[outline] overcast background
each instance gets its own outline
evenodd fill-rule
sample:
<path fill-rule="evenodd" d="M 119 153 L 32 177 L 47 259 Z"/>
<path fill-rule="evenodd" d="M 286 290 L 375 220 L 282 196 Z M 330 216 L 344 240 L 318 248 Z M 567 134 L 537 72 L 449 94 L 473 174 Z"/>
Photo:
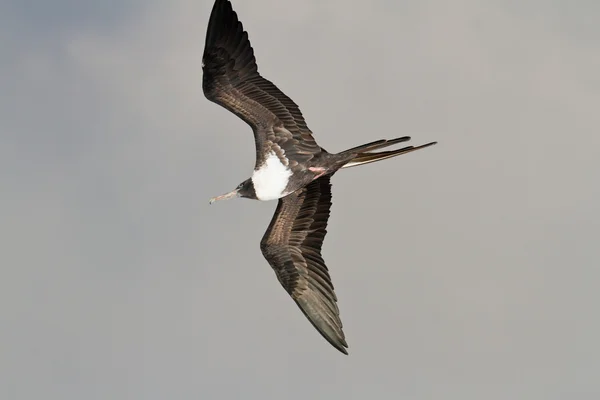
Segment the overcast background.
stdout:
<path fill-rule="evenodd" d="M 257 246 L 277 205 L 240 199 L 209 206 L 208 198 L 230 190 L 250 175 L 254 164 L 253 134 L 243 122 L 202 96 L 201 60 L 211 0 L 140 1 L 7 0 L 0 4 L 0 399 L 240 399 L 594 399 L 600 396 L 600 317 L 599 308 L 600 166 L 600 3 L 593 1 L 344 1 L 238 0 L 233 3 L 250 35 L 261 72 L 299 104 L 320 145 L 333 152 L 374 140 L 411 134 L 413 145 L 438 140 L 439 145 L 389 161 L 342 171 L 333 178 L 333 210 L 323 252 L 335 284 L 351 355 L 344 357 L 320 337 L 282 289 Z"/>

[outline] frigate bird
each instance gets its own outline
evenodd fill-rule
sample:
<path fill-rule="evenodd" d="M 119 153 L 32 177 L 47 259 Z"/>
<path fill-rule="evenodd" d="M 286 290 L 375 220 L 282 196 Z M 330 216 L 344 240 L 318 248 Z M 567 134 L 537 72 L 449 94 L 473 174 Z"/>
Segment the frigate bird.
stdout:
<path fill-rule="evenodd" d="M 385 151 L 376 150 L 410 140 L 407 136 L 389 140 L 379 140 L 338 153 L 329 153 L 317 144 L 298 106 L 272 83 L 259 74 L 255 57 L 247 34 L 228 0 L 216 0 L 209 19 L 203 56 L 203 90 L 207 99 L 227 109 L 245 121 L 253 129 L 256 149 L 256 161 L 253 175 L 229 193 L 212 198 L 210 202 L 237 197 L 241 197 L 265 201 L 278 199 L 278 204 L 271 222 L 260 243 L 261 250 L 282 285 L 308 319 L 323 337 L 340 352 L 347 354 L 347 344 L 342 327 L 336 296 L 329 272 L 321 255 L 321 251 L 331 207 L 331 176 L 340 169 L 361 165 L 393 157 L 427 147 L 437 142 Z"/>

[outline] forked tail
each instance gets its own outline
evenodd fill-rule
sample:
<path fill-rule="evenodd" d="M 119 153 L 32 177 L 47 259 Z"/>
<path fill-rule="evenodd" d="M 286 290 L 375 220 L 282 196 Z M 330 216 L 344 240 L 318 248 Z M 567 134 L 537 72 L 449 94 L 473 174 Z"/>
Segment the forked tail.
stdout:
<path fill-rule="evenodd" d="M 353 148 L 340 153 L 342 155 L 349 155 L 354 154 L 354 156 L 340 168 L 347 168 L 382 160 L 428 147 L 437 143 L 437 142 L 428 143 L 417 147 L 409 146 L 400 149 L 388 151 L 372 152 L 375 150 L 390 146 L 399 143 L 409 141 L 410 137 L 407 136 L 389 140 L 383 139 Z"/>

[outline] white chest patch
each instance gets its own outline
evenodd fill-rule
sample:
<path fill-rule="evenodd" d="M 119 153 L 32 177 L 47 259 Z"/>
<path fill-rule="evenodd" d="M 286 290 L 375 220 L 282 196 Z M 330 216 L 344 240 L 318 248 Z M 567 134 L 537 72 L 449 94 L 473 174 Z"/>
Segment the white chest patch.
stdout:
<path fill-rule="evenodd" d="M 255 170 L 252 176 L 252 180 L 257 198 L 262 201 L 274 200 L 282 197 L 283 192 L 288 184 L 289 178 L 293 172 L 282 163 L 274 152 L 270 152 L 264 164 L 257 170 Z"/>

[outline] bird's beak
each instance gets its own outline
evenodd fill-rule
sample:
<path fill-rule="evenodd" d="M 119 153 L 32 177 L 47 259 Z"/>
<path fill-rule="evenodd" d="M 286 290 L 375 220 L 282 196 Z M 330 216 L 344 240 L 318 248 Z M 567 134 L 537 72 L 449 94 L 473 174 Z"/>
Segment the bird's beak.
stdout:
<path fill-rule="evenodd" d="M 239 190 L 237 189 L 234 190 L 228 193 L 215 197 L 214 197 L 209 200 L 209 204 L 211 204 L 219 200 L 226 200 L 234 197 L 238 197 L 239 195 Z"/>

